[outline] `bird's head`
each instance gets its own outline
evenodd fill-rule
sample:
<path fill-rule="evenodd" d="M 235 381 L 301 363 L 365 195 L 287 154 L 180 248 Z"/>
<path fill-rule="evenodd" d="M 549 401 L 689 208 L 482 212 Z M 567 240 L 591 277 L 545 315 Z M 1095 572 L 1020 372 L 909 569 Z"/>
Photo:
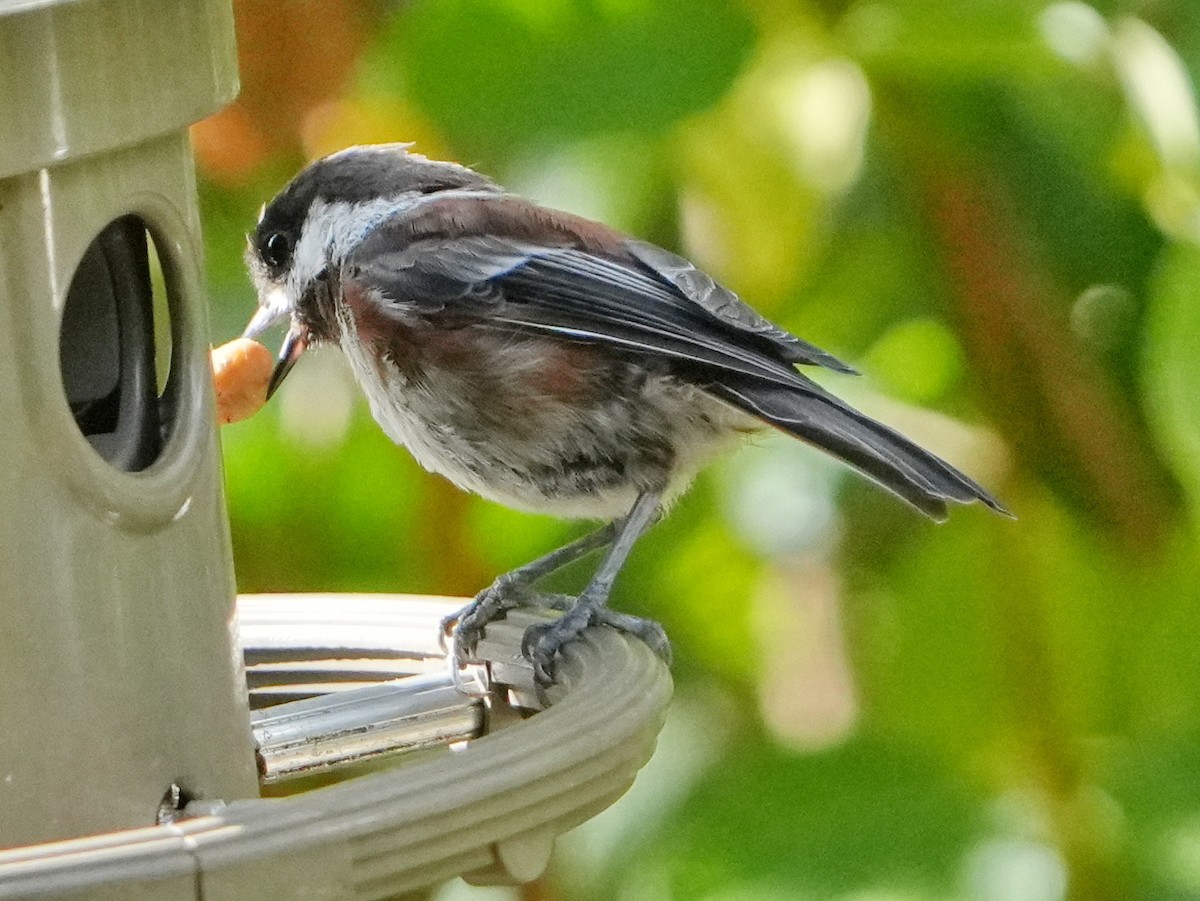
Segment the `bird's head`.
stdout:
<path fill-rule="evenodd" d="M 272 395 L 309 345 L 338 339 L 340 326 L 337 307 L 343 266 L 366 237 L 385 222 L 436 195 L 455 190 L 498 191 L 490 180 L 461 165 L 431 160 L 409 151 L 407 144 L 353 146 L 308 165 L 263 208 L 255 231 L 249 236 L 246 262 L 258 296 L 258 308 L 243 335 L 254 339 L 278 321 L 287 320 L 289 325 L 267 392 Z"/>

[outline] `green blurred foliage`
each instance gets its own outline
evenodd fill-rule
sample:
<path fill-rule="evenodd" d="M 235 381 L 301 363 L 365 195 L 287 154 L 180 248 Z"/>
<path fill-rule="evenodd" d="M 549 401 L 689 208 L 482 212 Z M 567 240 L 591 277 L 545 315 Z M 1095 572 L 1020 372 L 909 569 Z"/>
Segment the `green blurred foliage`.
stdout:
<path fill-rule="evenodd" d="M 1019 514 L 1016 523 L 971 508 L 936 527 L 789 441 L 762 440 L 711 470 L 640 545 L 613 602 L 664 622 L 675 643 L 679 713 L 660 744 L 661 765 L 652 764 L 629 796 L 566 843 L 550 875 L 524 896 L 571 899 L 1200 899 L 1200 121 L 1193 84 L 1200 75 L 1200 4 L 885 0 L 416 0 L 396 7 L 358 4 L 353 57 L 289 138 L 234 174 L 210 162 L 202 184 L 215 340 L 237 333 L 254 303 L 239 258 L 257 209 L 309 154 L 363 140 L 415 138 L 419 150 L 476 164 L 517 191 L 608 221 L 688 254 L 781 323 L 861 366 L 865 376 L 826 384 L 973 472 Z M 223 434 L 238 575 L 242 589 L 469 593 L 583 527 L 506 511 L 459 493 L 425 473 L 377 431 L 333 350 L 308 358 L 268 410 Z M 249 96 L 264 97 L 256 79 L 287 89 L 287 46 L 244 67 Z M 277 16 L 313 16 L 317 7 L 245 3 L 238 8 L 244 38 Z M 442 897 L 471 898 L 472 890 L 452 885 Z M 578 568 L 559 587 L 587 578 Z"/>
<path fill-rule="evenodd" d="M 417 3 L 383 30 L 377 48 L 383 55 L 367 62 L 383 90 L 400 90 L 442 127 L 455 146 L 482 153 L 487 160 L 514 143 L 575 141 L 593 134 L 627 130 L 654 136 L 719 99 L 751 51 L 754 33 L 747 15 L 731 0 L 666 0 L 659 2 L 544 0 L 540 3 L 481 0 L 445 0 Z"/>

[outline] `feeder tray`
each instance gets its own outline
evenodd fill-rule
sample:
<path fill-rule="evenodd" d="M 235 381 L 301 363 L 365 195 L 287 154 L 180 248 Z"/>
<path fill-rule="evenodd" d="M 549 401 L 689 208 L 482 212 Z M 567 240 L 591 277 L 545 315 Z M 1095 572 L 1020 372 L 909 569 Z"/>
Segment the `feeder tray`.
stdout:
<path fill-rule="evenodd" d="M 539 700 L 530 665 L 519 655 L 521 635 L 541 614 L 519 610 L 490 627 L 478 650 L 481 663 L 456 677 L 440 647 L 441 620 L 461 606 L 460 600 L 378 595 L 272 595 L 239 597 L 238 614 L 254 712 L 252 722 L 264 785 L 304 785 L 319 776 L 348 778 L 280 797 L 229 802 L 195 801 L 174 812 L 167 804 L 158 826 L 0 851 L 0 899 L 244 899 L 388 899 L 461 875 L 473 884 L 508 884 L 534 879 L 546 868 L 555 837 L 601 811 L 623 794 L 651 754 L 671 691 L 666 668 L 644 644 L 607 628 L 593 628 L 564 653 L 558 682 Z"/>

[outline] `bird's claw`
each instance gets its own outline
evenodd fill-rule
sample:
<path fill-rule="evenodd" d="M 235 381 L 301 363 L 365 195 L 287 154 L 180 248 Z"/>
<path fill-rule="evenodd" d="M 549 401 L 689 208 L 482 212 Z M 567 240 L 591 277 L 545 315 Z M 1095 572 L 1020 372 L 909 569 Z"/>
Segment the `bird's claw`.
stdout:
<path fill-rule="evenodd" d="M 594 622 L 609 626 L 639 639 L 645 644 L 669 667 L 672 662 L 672 651 L 670 641 L 663 627 L 655 621 L 618 612 L 606 607 L 599 610 Z"/>
<path fill-rule="evenodd" d="M 561 648 L 578 635 L 580 630 L 565 630 L 561 628 L 566 616 L 549 623 L 530 625 L 524 633 L 522 640 L 522 654 L 532 665 L 536 685 L 543 688 L 553 683 L 555 658 Z"/>
<path fill-rule="evenodd" d="M 444 645 L 448 641 L 447 653 L 452 653 L 460 666 L 469 662 L 479 641 L 483 638 L 487 625 L 499 618 L 506 611 L 529 603 L 528 584 L 510 574 L 503 574 L 462 609 L 442 620 L 441 625 Z"/>
<path fill-rule="evenodd" d="M 588 603 L 587 599 L 581 599 L 559 619 L 548 623 L 529 626 L 522 637 L 522 653 L 533 667 L 536 684 L 543 688 L 553 683 L 556 658 L 561 651 L 590 625 L 606 625 L 639 638 L 669 666 L 671 659 L 670 641 L 661 625 L 651 620 L 617 612 L 605 606 Z"/>

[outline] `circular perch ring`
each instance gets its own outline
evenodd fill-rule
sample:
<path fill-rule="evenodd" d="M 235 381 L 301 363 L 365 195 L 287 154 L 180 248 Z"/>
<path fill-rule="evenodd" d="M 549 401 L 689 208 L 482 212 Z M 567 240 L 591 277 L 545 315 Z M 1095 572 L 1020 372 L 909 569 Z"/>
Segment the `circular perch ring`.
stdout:
<path fill-rule="evenodd" d="M 164 825 L 0 852 L 0 898 L 109 898 L 118 887 L 126 898 L 192 898 L 213 901 L 246 897 L 384 900 L 460 875 L 480 884 L 527 881 L 542 873 L 556 836 L 600 812 L 625 792 L 652 752 L 672 690 L 666 666 L 641 642 L 606 628 L 592 628 L 566 651 L 546 709 L 443 753 L 285 797 L 192 805 L 185 818 Z M 507 668 L 519 667 L 519 622 L 488 636 L 493 661 L 500 646 L 507 646 Z M 431 620 L 460 602 L 431 607 Z M 378 602 L 403 604 L 404 598 L 379 595 Z"/>

